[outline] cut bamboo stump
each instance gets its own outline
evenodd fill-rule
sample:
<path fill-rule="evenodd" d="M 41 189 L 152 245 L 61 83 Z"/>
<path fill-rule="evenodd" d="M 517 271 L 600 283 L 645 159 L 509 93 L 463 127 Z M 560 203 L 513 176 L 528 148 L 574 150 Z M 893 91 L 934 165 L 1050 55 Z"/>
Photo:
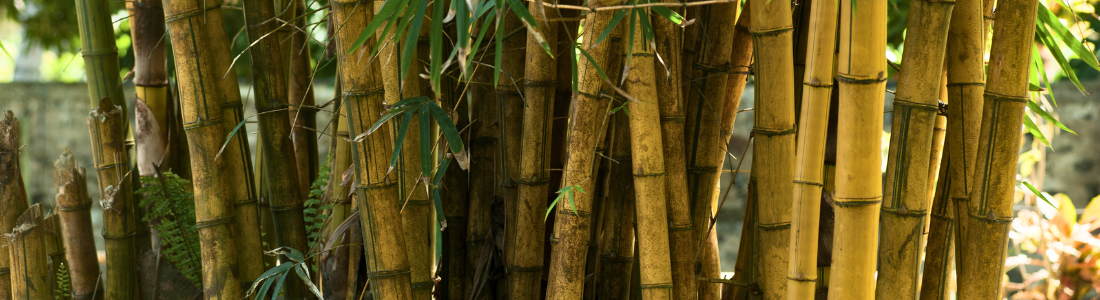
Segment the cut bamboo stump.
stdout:
<path fill-rule="evenodd" d="M 19 150 L 19 124 L 13 113 L 8 109 L 0 123 L 0 233 L 11 232 L 16 225 L 16 220 L 28 207 L 27 197 L 19 164 L 20 159 Z M 11 277 L 7 275 L 10 271 L 10 260 L 8 251 L 0 251 L 0 299 L 11 299 Z M 7 247 L 7 239 L 0 239 L 0 247 Z"/>
<path fill-rule="evenodd" d="M 45 242 L 44 223 L 42 213 L 41 204 L 35 204 L 23 213 L 16 221 L 16 226 L 10 234 L 4 234 L 9 244 L 9 254 L 11 258 L 12 297 L 16 299 L 31 300 L 52 300 L 51 281 Z"/>
<path fill-rule="evenodd" d="M 54 164 L 54 179 L 57 192 L 56 201 L 58 214 L 60 221 L 63 243 L 72 285 L 72 294 L 74 299 L 87 299 L 96 300 L 103 299 L 104 289 L 100 280 L 100 271 L 93 234 L 90 209 L 93 205 L 88 195 L 85 169 L 77 165 L 74 155 L 66 149 L 60 157 Z"/>
<path fill-rule="evenodd" d="M 134 211 L 136 206 L 133 199 L 131 173 L 128 153 L 125 147 L 126 129 L 126 114 L 122 108 L 111 103 L 109 99 L 103 99 L 90 114 L 87 121 L 92 139 L 92 145 L 98 182 L 102 198 L 99 202 L 103 208 L 103 229 L 108 267 L 104 279 L 106 283 L 107 299 L 136 299 L 140 297 L 139 275 L 136 268 L 139 260 L 135 238 L 137 233 L 138 219 Z"/>

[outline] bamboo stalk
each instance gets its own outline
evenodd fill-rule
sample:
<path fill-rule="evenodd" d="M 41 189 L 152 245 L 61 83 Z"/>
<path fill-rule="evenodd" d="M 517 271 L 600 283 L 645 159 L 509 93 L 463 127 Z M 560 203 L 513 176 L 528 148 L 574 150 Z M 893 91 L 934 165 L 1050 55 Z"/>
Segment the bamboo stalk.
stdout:
<path fill-rule="evenodd" d="M 948 37 L 946 64 L 948 80 L 948 98 L 953 99 L 954 105 L 949 105 L 948 134 L 947 155 L 953 158 L 949 168 L 951 182 L 949 186 L 949 201 L 953 202 L 955 214 L 955 255 L 958 278 L 961 283 L 965 280 L 964 263 L 967 256 L 962 247 L 958 247 L 965 239 L 969 200 L 974 184 L 973 178 L 984 103 L 983 95 L 985 88 L 985 63 L 984 58 L 987 36 L 984 28 L 988 22 L 983 17 L 984 8 L 983 2 L 990 3 L 994 1 L 962 0 L 956 3 L 956 8 L 953 12 Z"/>
<path fill-rule="evenodd" d="M 442 263 L 443 297 L 447 299 L 463 299 L 468 297 L 471 287 L 469 279 L 473 271 L 468 269 L 467 255 L 469 251 L 466 247 L 470 196 L 470 177 L 468 171 L 460 168 L 458 161 L 452 160 L 442 180 L 441 193 L 447 225 L 443 232 L 443 251 Z M 452 82 L 445 77 L 441 83 L 440 100 L 442 106 L 455 123 L 457 128 L 466 128 L 469 124 L 467 101 L 452 91 Z M 470 142 L 470 134 L 467 130 L 461 133 L 464 144 Z M 446 148 L 441 144 L 440 149 Z"/>
<path fill-rule="evenodd" d="M 945 155 L 942 160 L 939 170 L 939 178 L 935 191 L 929 223 L 923 268 L 920 299 L 925 300 L 942 300 L 951 299 L 950 281 L 955 262 L 955 251 L 954 234 L 956 223 L 955 204 L 950 198 L 950 189 L 955 183 L 951 171 L 953 163 L 950 155 Z M 949 148 L 956 139 L 951 138 L 947 143 Z"/>
<path fill-rule="evenodd" d="M 938 109 L 939 88 L 942 80 L 942 65 L 951 15 L 955 3 L 950 1 L 916 1 L 911 4 L 906 41 L 907 45 L 921 45 L 905 48 L 902 59 L 906 65 L 900 72 L 892 119 L 890 147 L 885 178 L 886 184 L 880 226 L 881 237 L 878 254 L 880 261 L 876 292 L 877 298 L 917 299 L 918 288 L 924 242 L 925 217 L 928 213 L 929 205 L 928 185 L 932 140 Z"/>
<path fill-rule="evenodd" d="M 246 20 L 249 25 L 247 33 L 251 45 L 249 49 L 255 88 L 255 104 L 258 115 L 260 136 L 258 148 L 262 148 L 269 204 L 275 221 L 274 228 L 277 233 L 277 242 L 279 246 L 294 248 L 304 252 L 308 251 L 307 236 L 302 212 L 304 200 L 300 191 L 299 178 L 293 142 L 290 138 L 292 132 L 290 115 L 280 112 L 289 106 L 284 102 L 287 97 L 286 79 L 283 75 L 283 66 L 280 62 L 278 40 L 263 37 L 276 31 L 277 23 L 267 21 L 275 16 L 274 2 L 259 0 L 246 0 L 244 3 Z M 286 296 L 290 299 L 310 298 L 302 281 L 294 280 L 287 285 Z M 259 222 L 255 205 L 250 212 L 238 212 L 236 219 L 246 219 L 252 224 Z M 242 272 L 242 280 L 250 281 L 255 279 L 259 274 L 248 277 L 244 275 L 256 271 L 263 272 L 262 261 L 255 261 L 262 264 L 253 266 L 251 272 Z M 239 252 L 254 251 L 262 248 L 258 245 L 241 245 Z"/>
<path fill-rule="evenodd" d="M 0 211 L 0 232 L 10 232 L 15 228 L 20 214 L 27 209 L 28 205 L 26 193 L 21 172 L 20 159 L 19 124 L 11 110 L 5 110 L 4 120 L 0 120 L 0 157 L 4 157 L 3 163 L 0 163 L 0 184 L 4 188 L 0 188 L 0 207 L 6 208 Z M 12 283 L 10 273 L 11 261 L 8 251 L 0 251 L 0 299 L 11 299 Z M 0 239 L 0 247 L 8 247 L 7 239 Z"/>
<path fill-rule="evenodd" d="M 106 297 L 110 299 L 136 299 L 140 297 L 140 288 L 138 284 L 137 261 L 137 246 L 134 238 L 137 233 L 138 221 L 134 212 L 136 205 L 133 200 L 129 165 L 129 156 L 125 148 L 126 128 L 126 115 L 122 108 L 111 103 L 110 99 L 103 99 L 98 107 L 93 110 L 87 120 L 89 128 L 100 191 L 103 198 L 100 202 L 103 207 L 103 237 L 105 241 L 108 266 L 103 280 L 107 282 Z"/>
<path fill-rule="evenodd" d="M 669 244 L 683 246 L 671 248 L 671 262 L 675 299 L 689 299 L 696 295 L 695 267 L 693 263 L 695 248 L 690 196 L 688 192 L 687 175 L 685 165 L 685 112 L 682 89 L 682 29 L 676 24 L 662 17 L 655 15 L 651 18 L 654 25 L 656 45 L 655 52 L 662 56 L 662 64 L 657 64 L 656 87 L 657 91 L 666 91 L 658 100 L 662 134 L 662 145 L 666 146 L 665 167 L 667 172 L 666 197 L 668 210 L 667 217 L 669 221 Z M 674 9 L 679 13 L 684 9 Z"/>
<path fill-rule="evenodd" d="M 798 127 L 803 130 L 797 135 L 796 164 L 793 192 L 794 200 L 792 210 L 789 263 L 787 278 L 787 299 L 813 299 L 816 291 L 818 248 L 821 196 L 824 185 L 824 160 L 832 90 L 833 64 L 838 6 L 828 1 L 813 1 L 810 9 L 806 14 L 810 16 L 806 28 L 813 30 L 807 34 L 805 60 L 807 65 L 802 84 L 801 116 Z"/>
<path fill-rule="evenodd" d="M 641 299 L 671 299 L 673 294 L 673 287 L 670 258 L 666 195 L 665 190 L 667 182 L 664 157 L 656 86 L 652 83 L 656 81 L 653 50 L 647 46 L 642 38 L 642 27 L 638 26 L 634 30 L 633 57 L 631 61 L 630 72 L 625 80 L 624 89 L 639 100 L 628 102 L 631 153 L 635 192 L 636 234 L 638 243 L 640 267 Z M 726 8 L 735 11 L 735 6 Z"/>
<path fill-rule="evenodd" d="M 11 269 L 12 285 L 11 296 L 18 299 L 33 300 L 47 300 L 52 298 L 52 292 L 49 288 L 52 277 L 49 271 L 47 254 L 44 241 L 45 235 L 43 231 L 44 222 L 41 209 L 41 204 L 35 204 L 23 213 L 16 221 L 16 226 L 10 234 L 3 234 L 8 241 L 9 254 L 11 258 Z"/>
<path fill-rule="evenodd" d="M 193 174 L 196 193 L 197 220 L 202 238 L 204 269 L 204 287 L 206 296 L 239 297 L 240 291 L 239 281 L 250 282 L 264 271 L 259 228 L 256 205 L 257 197 L 253 182 L 252 163 L 245 129 L 228 136 L 243 119 L 239 85 L 231 69 L 230 52 L 218 2 L 213 0 L 170 0 L 164 3 L 165 18 L 170 30 L 177 75 L 179 80 L 181 114 L 193 158 L 191 163 L 193 172 L 202 174 Z M 221 277 L 228 268 L 238 269 L 238 273 Z M 213 124 L 220 126 L 217 130 L 203 127 Z M 191 141 L 193 135 L 204 140 Z M 221 107 L 220 112 L 210 112 L 216 107 Z M 206 163 L 194 161 L 207 158 Z M 201 148 L 208 153 L 197 153 Z M 226 207 L 215 207 L 214 202 Z M 233 239 L 228 244 L 222 239 Z"/>
<path fill-rule="evenodd" d="M 756 96 L 753 131 L 755 136 L 753 169 L 757 175 L 757 198 L 769 200 L 758 202 L 755 238 L 756 252 L 760 258 L 755 275 L 757 284 L 761 286 L 764 299 L 779 299 L 786 296 L 786 289 L 790 236 L 791 204 L 794 196 L 791 181 L 794 177 L 795 164 L 794 158 L 795 146 L 793 76 L 792 24 L 790 6 L 782 1 L 755 1 L 751 9 L 752 18 L 750 28 L 757 59 L 755 68 Z"/>
<path fill-rule="evenodd" d="M 750 10 L 751 2 L 746 2 L 735 25 L 733 41 L 734 46 L 730 61 L 732 68 L 727 83 L 726 104 L 723 108 L 721 120 L 721 134 L 726 142 L 732 137 L 735 122 L 743 93 L 751 67 L 754 47 L 750 31 L 751 13 L 746 13 Z M 739 242 L 739 254 L 735 264 L 733 281 L 746 282 L 753 278 L 751 271 L 753 268 L 748 260 L 752 257 L 753 245 L 753 227 L 755 223 L 755 201 L 748 197 L 745 208 L 746 216 L 743 220 L 741 238 Z M 748 295 L 747 287 L 743 285 L 733 285 L 731 289 L 732 296 L 727 296 L 723 291 L 723 299 L 745 299 Z M 728 143 L 721 143 L 717 154 L 722 156 L 723 165 L 733 164 L 725 159 L 728 148 Z M 712 245 L 708 243 L 707 255 L 717 255 L 717 242 Z M 717 240 L 717 230 L 712 230 L 710 239 Z M 716 189 L 720 189 L 721 180 L 716 182 Z M 750 183 L 755 177 L 750 174 Z"/>
<path fill-rule="evenodd" d="M 522 151 L 524 127 L 526 123 L 524 90 L 520 88 L 526 68 L 525 64 L 527 40 L 526 28 L 515 14 L 505 14 L 500 20 L 498 34 L 505 34 L 502 38 L 499 69 L 500 74 L 495 86 L 502 123 L 500 127 L 501 132 L 502 182 L 506 216 L 507 220 L 516 220 L 518 212 L 519 189 L 522 182 L 528 179 L 521 176 L 522 166 L 529 154 Z M 520 299 L 537 299 L 541 278 L 541 268 L 529 269 L 512 269 L 507 283 L 509 291 L 519 291 L 524 294 L 508 293 Z M 542 227 L 537 225 L 529 227 L 527 231 L 521 233 L 517 231 L 518 227 L 505 225 L 505 248 L 514 248 L 516 244 L 513 238 L 520 234 L 528 235 L 527 241 L 538 239 L 541 243 Z M 504 250 L 505 265 L 513 260 L 514 251 Z M 544 204 L 531 207 L 530 211 L 546 209 Z M 541 246 L 536 250 L 528 250 L 533 254 L 541 252 Z M 533 50 L 542 50 L 541 46 L 536 43 Z M 529 160 L 540 160 L 543 157 L 533 158 Z M 528 218 L 528 224 L 532 223 L 532 218 Z M 528 217 L 538 216 L 537 212 Z"/>
<path fill-rule="evenodd" d="M 702 268 L 696 270 L 695 277 L 703 278 L 697 285 L 700 299 L 718 299 L 722 285 L 704 279 L 720 277 L 720 265 L 717 250 L 716 239 L 711 239 L 708 230 L 715 213 L 716 206 L 714 189 L 721 177 L 719 172 L 724 154 L 717 152 L 726 141 L 722 139 L 720 126 L 712 126 L 721 122 L 721 113 L 728 104 L 727 91 L 728 74 L 731 70 L 731 50 L 739 3 L 726 3 L 699 10 L 700 17 L 705 21 L 697 34 L 703 37 L 694 56 L 692 85 L 688 86 L 687 114 L 685 130 L 686 143 L 687 191 L 692 208 L 693 244 L 698 245 L 698 241 L 706 241 L 702 245 L 704 253 L 701 258 Z"/>
<path fill-rule="evenodd" d="M 844 299 L 872 299 L 874 295 L 879 212 L 882 199 L 881 150 L 883 91 L 886 80 L 885 60 L 886 14 L 887 5 L 885 1 L 868 1 L 859 3 L 857 15 L 851 1 L 841 1 L 838 77 L 839 87 L 839 103 L 837 131 L 837 150 L 834 200 L 835 222 L 828 298 L 833 300 Z"/>
<path fill-rule="evenodd" d="M 63 244 L 61 225 L 59 215 L 55 212 L 44 218 L 44 250 L 46 254 L 48 263 L 48 271 L 49 291 L 54 292 L 62 289 L 59 285 L 57 276 L 62 265 L 68 265 Z M 71 299 L 71 292 L 70 294 L 52 295 L 56 297 L 60 299 Z M 69 287 L 71 290 L 71 281 Z"/>
<path fill-rule="evenodd" d="M 81 40 L 81 53 L 85 61 L 85 69 L 90 102 L 93 107 L 97 105 L 101 99 L 111 99 L 112 103 L 121 107 L 126 112 L 126 101 L 121 80 L 118 56 L 111 13 L 110 3 L 106 0 L 76 0 L 77 22 Z"/>
<path fill-rule="evenodd" d="M 495 197 L 499 195 L 498 187 L 501 179 L 496 176 L 500 175 L 500 127 L 500 110 L 492 90 L 485 83 L 490 82 L 492 69 L 478 65 L 472 72 L 472 81 L 466 94 L 466 101 L 471 102 L 471 130 L 473 130 L 470 145 L 471 159 L 469 171 L 469 192 L 467 242 L 467 277 L 471 279 L 470 293 L 480 290 L 493 290 L 489 288 L 478 289 L 480 282 L 475 280 L 476 271 L 481 260 L 483 248 L 493 246 L 490 231 L 492 220 L 492 205 Z M 494 299 L 482 291 L 477 299 Z M 493 26 L 489 24 L 480 24 L 480 26 Z M 480 56 L 474 59 L 484 59 Z"/>
<path fill-rule="evenodd" d="M 749 182 L 747 185 L 745 211 L 745 216 L 742 223 L 742 231 L 739 242 L 738 253 L 734 269 L 734 276 L 730 279 L 736 283 L 743 283 L 748 282 L 754 277 L 753 272 L 755 268 L 754 261 L 757 255 L 755 252 L 755 232 L 752 228 L 756 222 L 757 212 L 756 206 L 757 202 L 755 188 L 755 176 L 750 174 Z M 730 294 L 723 293 L 723 299 L 743 300 L 749 299 L 750 287 L 745 284 L 738 284 L 733 287 Z"/>
<path fill-rule="evenodd" d="M 592 173 L 597 163 L 595 152 L 605 121 L 609 100 L 598 95 L 604 83 L 595 66 L 608 66 L 609 43 L 595 43 L 595 39 L 584 39 L 581 46 L 596 61 L 591 61 L 585 56 L 579 57 L 577 63 L 578 91 L 574 92 L 566 149 L 568 155 L 563 176 L 563 186 L 575 186 L 584 191 L 592 191 L 596 180 Z M 566 201 L 559 201 L 556 208 L 554 230 L 551 239 L 552 247 L 547 294 L 547 300 L 580 299 L 584 293 L 583 282 L 587 247 L 589 247 L 591 214 L 593 209 L 593 201 L 591 193 L 575 192 L 572 196 L 573 203 Z M 613 15 L 609 12 L 587 14 L 584 28 L 585 36 L 596 36 L 604 30 Z"/>
<path fill-rule="evenodd" d="M 318 141 L 315 130 L 317 129 L 316 118 L 317 111 L 312 83 L 314 69 L 311 66 L 311 55 L 307 32 L 303 30 L 293 30 L 290 45 L 290 58 L 288 83 L 288 110 L 291 123 L 291 139 L 294 147 L 295 161 L 297 163 L 299 190 L 303 196 L 308 196 L 312 184 L 319 174 L 319 164 Z M 299 28 L 306 28 L 307 18 L 303 17 L 307 8 L 304 0 L 296 0 L 295 12 L 296 18 L 293 23 Z"/>
<path fill-rule="evenodd" d="M 130 15 L 130 32 L 133 43 L 134 58 L 133 81 L 135 86 L 136 100 L 144 103 L 152 114 L 150 119 L 156 123 L 159 135 L 162 139 L 160 147 L 166 147 L 163 152 L 156 156 L 145 157 L 137 154 L 138 164 L 150 165 L 155 160 L 163 170 L 170 170 L 184 178 L 190 178 L 186 141 L 176 125 L 177 116 L 175 100 L 169 95 L 169 83 L 167 67 L 166 42 L 166 26 L 164 22 L 164 12 L 161 0 L 126 1 L 127 9 Z M 137 136 L 151 134 L 144 132 L 146 128 L 135 126 L 133 133 Z"/>
<path fill-rule="evenodd" d="M 544 257 L 545 213 L 549 191 L 551 142 L 554 90 L 557 73 L 555 58 L 546 53 L 540 46 L 534 32 L 528 32 L 525 41 L 526 58 L 523 76 L 523 86 L 526 106 L 520 101 L 523 121 L 518 153 L 522 153 L 515 182 L 518 186 L 517 197 L 514 212 L 510 216 L 506 238 L 506 266 L 512 272 L 508 278 L 509 294 L 515 299 L 540 299 Z M 558 40 L 557 24 L 549 23 L 545 10 L 539 9 L 533 3 L 528 5 L 535 17 L 544 40 L 551 45 L 556 45 Z"/>
<path fill-rule="evenodd" d="M 56 201 L 56 209 L 60 217 L 64 243 L 66 260 L 69 268 L 73 298 L 98 300 L 103 299 L 104 291 L 99 277 L 100 273 L 95 244 L 93 237 L 90 208 L 92 203 L 88 195 L 86 180 L 85 169 L 77 165 L 75 158 L 67 148 L 54 164 L 54 179 L 57 192 Z"/>
<path fill-rule="evenodd" d="M 354 141 L 351 145 L 355 178 L 354 182 L 359 206 L 362 212 L 360 219 L 362 230 L 368 277 L 374 299 L 411 299 L 410 267 L 407 255 L 399 208 L 400 195 L 395 184 L 396 179 L 387 171 L 393 145 L 388 127 L 382 126 L 379 132 L 363 137 L 362 141 Z M 382 114 L 384 102 L 384 88 L 377 61 L 366 55 L 370 47 L 361 47 L 350 54 L 351 45 L 373 17 L 371 3 L 363 1 L 333 1 L 335 27 L 344 28 L 335 35 L 339 62 L 342 101 L 348 117 L 349 136 L 356 137 L 367 130 Z M 372 43 L 369 39 L 365 44 Z"/>
<path fill-rule="evenodd" d="M 979 138 L 973 188 L 968 206 L 965 238 L 967 242 L 958 244 L 969 254 L 961 263 L 964 275 L 959 278 L 967 283 L 959 286 L 959 299 L 991 299 L 1000 297 L 1008 230 L 1014 215 L 1013 205 L 1016 165 L 1022 141 L 1019 136 L 1024 119 L 1024 110 L 1028 101 L 1028 70 L 1032 52 L 1037 3 L 1022 1 L 1004 1 L 999 4 L 990 53 L 989 73 L 984 94 L 985 101 Z"/>
<path fill-rule="evenodd" d="M 613 124 L 609 126 L 609 134 L 612 138 L 611 155 L 612 160 L 608 178 L 608 191 L 603 211 L 604 219 L 602 234 L 598 293 L 600 299 L 627 299 L 634 259 L 635 232 L 633 224 L 635 219 L 634 210 L 635 191 L 632 177 L 632 164 L 628 117 L 623 113 L 616 113 L 611 116 Z"/>

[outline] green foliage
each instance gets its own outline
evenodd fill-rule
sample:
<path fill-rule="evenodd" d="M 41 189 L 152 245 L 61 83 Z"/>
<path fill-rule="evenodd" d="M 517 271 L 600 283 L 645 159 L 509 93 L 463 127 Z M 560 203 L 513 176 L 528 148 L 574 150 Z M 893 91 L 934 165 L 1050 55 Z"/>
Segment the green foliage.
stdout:
<path fill-rule="evenodd" d="M 302 281 L 317 298 L 323 299 L 317 286 L 313 284 L 307 265 L 307 259 L 302 252 L 292 248 L 286 247 L 281 247 L 264 253 L 271 255 L 284 255 L 288 260 L 281 264 L 264 272 L 251 286 L 246 295 L 250 297 L 255 294 L 257 300 L 264 299 L 271 292 L 275 292 L 270 299 L 276 299 L 276 296 L 281 289 L 286 279 L 292 272 L 296 273 Z"/>
<path fill-rule="evenodd" d="M 72 299 L 71 279 L 68 268 L 66 264 L 62 262 L 57 269 L 55 276 L 56 287 L 54 291 L 54 300 L 61 300 Z"/>
<path fill-rule="evenodd" d="M 159 176 L 151 176 L 141 177 L 142 187 L 134 192 L 144 196 L 139 205 L 148 211 L 142 221 L 150 222 L 162 244 L 162 254 L 189 280 L 197 287 L 202 287 L 201 252 L 198 232 L 196 226 L 194 195 L 190 190 L 191 183 L 166 170 Z"/>
<path fill-rule="evenodd" d="M 322 165 L 317 179 L 312 183 L 309 198 L 305 201 L 303 213 L 308 239 L 308 245 L 309 249 L 313 249 L 319 237 L 321 230 L 329 216 L 323 212 L 332 208 L 332 204 L 324 204 L 324 199 L 326 187 L 328 185 L 333 157 L 330 152 L 325 164 Z"/>
<path fill-rule="evenodd" d="M 574 196 L 575 192 L 586 193 L 583 188 L 579 185 L 570 185 L 572 186 L 567 186 L 560 189 L 556 192 L 558 194 L 554 200 L 548 207 L 546 215 L 543 219 L 548 219 L 549 214 L 555 209 L 557 203 L 563 198 L 567 198 L 569 202 L 571 209 L 576 213 L 576 209 L 574 201 Z"/>

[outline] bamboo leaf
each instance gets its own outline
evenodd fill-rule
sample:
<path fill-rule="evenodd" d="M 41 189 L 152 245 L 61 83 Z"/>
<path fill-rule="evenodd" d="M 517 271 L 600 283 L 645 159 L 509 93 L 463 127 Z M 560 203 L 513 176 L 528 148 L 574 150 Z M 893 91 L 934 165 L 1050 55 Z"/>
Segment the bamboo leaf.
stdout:
<path fill-rule="evenodd" d="M 215 161 L 225 149 L 230 142 L 232 141 L 233 137 L 239 130 L 245 126 L 247 120 L 253 116 L 250 116 L 243 119 L 237 125 L 227 136 L 225 141 L 219 150 L 215 157 Z"/>
<path fill-rule="evenodd" d="M 1035 33 L 1038 39 L 1045 45 L 1056 61 L 1066 77 L 1071 80 L 1080 91 L 1085 91 L 1085 89 L 1081 83 L 1059 47 L 1043 26 L 1036 25 L 1036 29 Z"/>
<path fill-rule="evenodd" d="M 1076 135 L 1076 133 L 1072 130 L 1067 127 L 1062 123 L 1051 115 L 1035 102 L 1029 99 L 1027 105 L 1030 110 L 1040 115 L 1044 119 L 1058 127 L 1072 134 Z"/>
<path fill-rule="evenodd" d="M 464 146 L 458 130 L 455 126 L 451 119 L 447 116 L 445 112 L 434 103 L 430 103 L 428 106 L 434 120 L 435 119 L 440 130 L 448 143 L 451 152 L 457 154 L 463 152 Z"/>
<path fill-rule="evenodd" d="M 360 34 L 356 41 L 352 45 L 350 49 L 347 53 L 349 54 L 354 52 L 374 34 L 379 26 L 391 19 L 393 14 L 398 7 L 403 7 L 408 0 L 392 0 L 386 1 L 383 6 Z"/>
<path fill-rule="evenodd" d="M 1024 124 L 1026 129 L 1032 134 L 1034 138 L 1038 140 L 1048 147 L 1051 147 L 1049 142 L 1045 136 L 1033 121 L 1029 115 L 1025 115 Z"/>
<path fill-rule="evenodd" d="M 407 130 L 411 121 L 413 112 L 412 110 L 408 110 L 403 116 L 394 143 L 395 146 L 387 172 L 392 171 L 400 157 L 400 154 L 403 148 L 403 142 L 406 136 Z"/>
<path fill-rule="evenodd" d="M 471 53 L 469 47 L 470 16 L 466 1 L 460 1 L 451 1 L 453 10 L 455 11 L 455 17 L 457 36 L 455 48 L 458 54 L 458 59 L 461 61 L 465 61 L 468 53 Z M 467 76 L 468 72 L 464 69 L 461 76 Z M 460 65 L 460 67 L 465 68 L 468 64 Z"/>
<path fill-rule="evenodd" d="M 282 291 L 282 287 L 285 282 L 286 279 L 290 273 L 288 268 L 287 270 L 283 271 L 279 277 L 277 282 L 273 291 L 274 291 L 275 295 L 273 295 L 272 299 L 275 299 L 278 295 L 279 292 Z M 283 264 L 288 264 L 292 267 L 293 267 L 293 263 L 289 262 L 287 262 Z M 258 300 L 261 298 L 257 298 Z"/>
<path fill-rule="evenodd" d="M 606 74 L 603 70 L 590 54 L 581 47 L 577 47 L 577 48 L 582 55 L 584 55 L 591 64 L 597 71 L 601 78 L 605 80 L 610 81 Z"/>
<path fill-rule="evenodd" d="M 667 7 L 663 6 L 655 6 L 650 8 L 651 10 L 667 20 L 676 24 L 682 24 L 683 20 L 683 16 L 674 11 Z M 645 0 L 644 3 L 652 3 L 655 1 L 649 0 Z"/>
<path fill-rule="evenodd" d="M 358 141 L 363 137 L 371 134 L 379 128 L 386 122 L 396 116 L 411 110 L 415 110 L 425 103 L 429 103 L 430 97 L 422 96 L 405 99 L 397 103 L 390 109 L 364 133 L 354 139 Z"/>
<path fill-rule="evenodd" d="M 450 163 L 451 158 L 444 158 L 439 166 L 437 167 L 436 172 L 433 176 L 432 181 L 433 188 L 432 191 L 435 208 L 437 212 L 443 212 L 444 210 L 442 200 L 440 193 L 440 183 Z M 440 230 L 444 230 L 447 226 L 446 217 L 444 213 L 436 213 L 437 221 L 440 225 Z"/>
<path fill-rule="evenodd" d="M 503 56 L 502 54 L 503 50 L 504 28 L 502 23 L 503 15 L 503 9 L 501 9 L 496 18 L 496 30 L 494 36 L 494 53 L 493 86 L 497 86 L 499 82 L 501 64 Z M 501 0 L 497 0 L 497 2 L 501 2 Z"/>
<path fill-rule="evenodd" d="M 618 10 L 609 22 L 597 40 L 595 44 L 598 44 L 605 40 L 622 19 L 630 10 Z"/>
<path fill-rule="evenodd" d="M 644 9 L 640 9 L 638 14 L 645 44 L 650 46 L 651 48 L 655 48 L 654 39 L 654 34 L 652 26 L 648 12 L 648 10 Z"/>
<path fill-rule="evenodd" d="M 294 265 L 291 263 L 285 263 L 270 269 L 261 274 L 258 278 L 252 285 L 247 294 L 252 294 L 260 284 L 262 282 L 269 279 L 274 279 L 272 278 L 279 275 L 279 274 L 284 272 Z M 266 292 L 266 288 L 260 291 L 262 292 Z M 261 297 L 256 298 L 260 299 Z"/>
<path fill-rule="evenodd" d="M 570 58 L 571 68 L 571 83 L 572 91 L 576 93 L 579 89 L 578 84 L 579 81 L 578 76 L 578 58 L 577 53 L 579 52 L 575 50 L 580 49 L 575 42 L 570 42 L 570 51 L 568 57 Z"/>
<path fill-rule="evenodd" d="M 485 37 L 489 27 L 491 27 L 486 24 L 482 24 L 481 29 L 477 38 L 473 45 L 471 47 L 471 53 L 477 53 L 484 38 Z M 469 56 L 465 61 L 465 66 L 470 66 L 473 62 L 474 56 Z M 486 18 L 491 19 L 496 16 L 496 10 L 489 12 Z M 465 76 L 471 76 L 472 69 L 468 67 L 464 75 Z"/>
<path fill-rule="evenodd" d="M 537 41 L 543 49 L 550 57 L 554 57 L 553 52 L 550 48 L 544 37 L 541 33 L 536 22 L 528 9 L 518 0 L 508 0 L 509 5 L 516 14 L 520 17 L 528 31 Z"/>
<path fill-rule="evenodd" d="M 410 27 L 407 33 L 403 48 L 400 65 L 400 77 L 403 83 L 405 79 L 412 61 L 416 60 L 416 55 L 415 55 L 418 45 L 419 32 L 423 24 L 423 20 L 426 14 L 427 5 L 431 1 L 425 0 L 416 0 L 420 2 L 416 12 L 413 16 Z"/>
<path fill-rule="evenodd" d="M 1056 207 L 1045 195 L 1029 183 L 1030 182 L 1024 181 L 1019 182 L 1021 183 L 1035 195 L 1051 206 Z"/>
<path fill-rule="evenodd" d="M 442 42 L 443 20 L 444 7 L 441 3 L 437 3 L 433 8 L 433 12 L 429 31 L 430 47 L 430 82 L 434 91 L 439 92 L 441 88 L 442 64 L 442 57 L 443 53 Z"/>
<path fill-rule="evenodd" d="M 299 277 L 306 285 L 313 294 L 319 299 L 324 299 L 316 285 L 315 286 L 310 278 L 309 273 L 305 263 L 298 263 L 294 269 Z"/>
<path fill-rule="evenodd" d="M 1038 22 L 1050 27 L 1053 31 L 1061 40 L 1068 47 L 1083 61 L 1094 69 L 1100 70 L 1100 64 L 1092 51 L 1085 47 L 1083 43 L 1075 37 L 1073 35 L 1046 6 L 1045 3 L 1038 6 Z"/>
<path fill-rule="evenodd" d="M 293 248 L 285 247 L 285 248 L 290 250 L 285 254 L 289 259 L 290 259 L 295 262 L 300 262 L 304 261 L 304 257 L 303 253 L 298 250 Z"/>
<path fill-rule="evenodd" d="M 637 9 L 631 9 L 630 12 L 631 16 L 629 21 L 627 47 L 623 64 L 623 70 L 621 74 L 622 78 L 620 80 L 619 84 L 622 84 L 629 75 L 630 67 L 634 53 L 634 49 L 635 29 L 637 25 L 636 20 L 638 17 Z"/>

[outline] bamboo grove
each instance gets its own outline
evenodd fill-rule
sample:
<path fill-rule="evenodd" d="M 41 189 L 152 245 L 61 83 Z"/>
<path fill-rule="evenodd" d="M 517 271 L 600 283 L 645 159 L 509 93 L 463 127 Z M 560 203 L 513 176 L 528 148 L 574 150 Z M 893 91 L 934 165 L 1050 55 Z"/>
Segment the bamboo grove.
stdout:
<path fill-rule="evenodd" d="M 101 199 L 90 199 L 88 174 L 67 149 L 54 164 L 56 202 L 30 205 L 22 183 L 32 178 L 21 172 L 19 122 L 9 110 L 0 121 L 0 233 L 0 299 L 705 299 L 952 299 L 1001 299 L 1009 228 L 1018 186 L 1016 165 L 1024 134 L 1036 135 L 1035 121 L 1059 124 L 1040 99 L 1048 88 L 1037 49 L 1064 45 L 1095 69 L 1096 58 L 1051 13 L 1052 4 L 1021 0 L 908 0 L 903 55 L 887 59 L 890 2 L 883 0 L 799 1 L 509 0 L 475 1 L 389 0 L 272 1 L 146 0 L 125 1 L 135 55 L 134 95 L 124 95 L 108 0 L 75 0 L 89 92 L 88 143 L 94 154 L 92 174 Z M 732 201 L 744 201 L 745 212 L 734 270 L 721 269 L 717 211 Z M 245 52 L 233 53 L 225 15 L 244 13 Z M 729 147 L 737 118 L 752 118 L 752 128 L 744 149 Z M 335 94 L 325 96 L 313 90 L 318 69 L 335 69 Z M 746 198 L 732 196 L 722 174 L 748 181 Z M 95 233 L 105 240 L 105 269 L 96 259 Z M 746 87 L 751 86 L 752 109 L 741 109 Z M 102 214 L 103 232 L 92 231 L 93 214 Z M 310 43 L 326 47 L 321 56 L 311 56 Z M 250 69 L 250 78 L 236 78 L 237 66 Z M 253 105 L 257 115 L 245 116 L 245 105 Z M 241 81 L 252 85 L 244 96 Z"/>

